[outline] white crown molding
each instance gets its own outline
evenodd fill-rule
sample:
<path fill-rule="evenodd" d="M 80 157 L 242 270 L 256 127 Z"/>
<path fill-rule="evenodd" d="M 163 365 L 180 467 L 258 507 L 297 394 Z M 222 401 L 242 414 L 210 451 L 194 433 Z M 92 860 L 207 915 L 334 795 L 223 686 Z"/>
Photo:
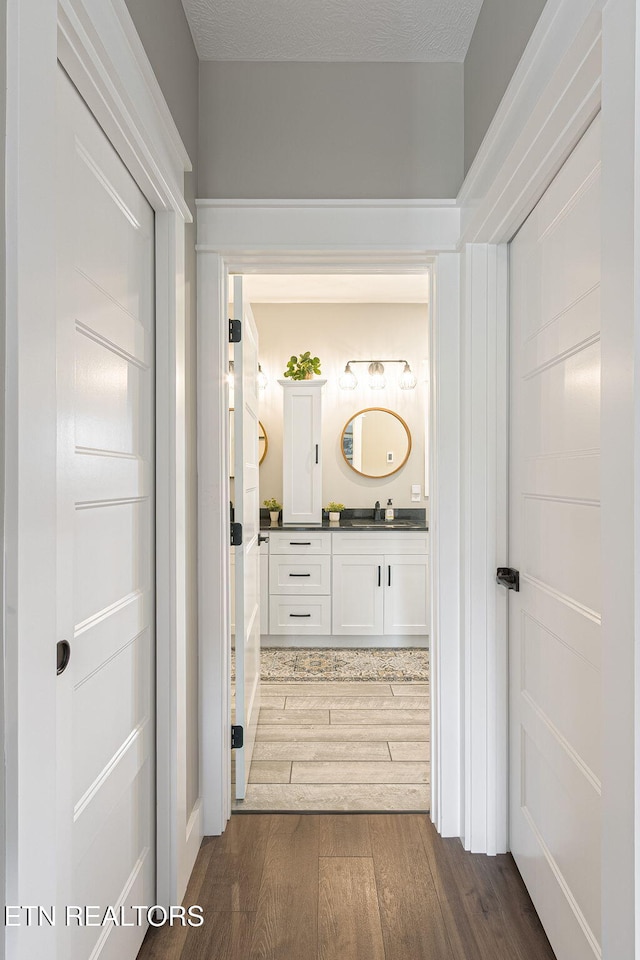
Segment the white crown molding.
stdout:
<path fill-rule="evenodd" d="M 513 236 L 600 108 L 601 96 L 601 11 L 604 0 L 548 0 L 543 12 L 458 195 L 457 201 L 461 209 L 461 242 L 506 242 Z"/>
<path fill-rule="evenodd" d="M 295 253 L 295 257 L 302 265 L 306 257 L 327 251 L 329 263 L 333 261 L 338 250 L 347 254 L 379 252 L 383 261 L 389 251 L 396 259 L 400 251 L 406 264 L 406 254 L 421 255 L 423 265 L 425 255 L 432 251 L 455 250 L 459 235 L 459 211 L 455 200 L 215 200 L 197 200 L 198 218 L 198 250 L 222 253 L 228 256 L 239 250 L 244 257 L 249 250 L 260 250 L 263 265 L 267 255 L 286 252 Z"/>
<path fill-rule="evenodd" d="M 64 68 L 95 115 L 100 117 L 102 126 L 152 205 L 160 201 L 164 209 L 174 209 L 188 222 L 193 219 L 183 196 L 183 177 L 192 165 L 132 21 L 124 0 L 58 0 L 58 52 Z"/>

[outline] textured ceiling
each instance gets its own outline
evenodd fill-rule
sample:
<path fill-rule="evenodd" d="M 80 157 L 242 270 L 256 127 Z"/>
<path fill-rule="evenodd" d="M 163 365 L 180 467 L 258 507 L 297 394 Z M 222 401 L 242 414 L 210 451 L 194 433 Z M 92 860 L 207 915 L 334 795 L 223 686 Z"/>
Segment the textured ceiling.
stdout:
<path fill-rule="evenodd" d="M 463 61 L 475 26 L 482 0 L 182 0 L 200 58 L 208 60 L 289 61 L 392 61 L 396 62 Z"/>

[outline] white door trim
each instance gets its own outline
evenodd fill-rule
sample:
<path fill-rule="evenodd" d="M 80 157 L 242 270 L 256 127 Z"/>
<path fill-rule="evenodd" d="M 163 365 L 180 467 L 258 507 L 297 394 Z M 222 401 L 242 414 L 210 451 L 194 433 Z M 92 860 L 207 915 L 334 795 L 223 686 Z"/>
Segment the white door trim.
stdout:
<path fill-rule="evenodd" d="M 228 394 L 226 376 L 228 353 L 227 292 L 229 272 L 366 272 L 431 273 L 433 293 L 430 314 L 432 357 L 438 355 L 445 375 L 441 382 L 431 373 L 431 419 L 444 450 L 433 439 L 434 461 L 440 460 L 430 479 L 431 499 L 433 623 L 431 633 L 434 652 L 433 685 L 447 688 L 444 696 L 434 698 L 432 736 L 442 746 L 438 755 L 445 776 L 440 777 L 438 760 L 434 761 L 432 815 L 442 833 L 459 836 L 459 657 L 458 653 L 459 487 L 457 450 L 459 398 L 459 298 L 458 253 L 437 253 L 441 247 L 451 251 L 458 233 L 458 210 L 449 202 L 360 202 L 198 201 L 198 405 L 200 685 L 202 694 L 201 763 L 205 833 L 221 834 L 230 815 L 228 543 L 229 483 L 222 451 L 228 451 Z M 441 622 L 454 639 L 439 645 Z M 440 553 L 446 560 L 446 572 L 441 574 Z"/>
<path fill-rule="evenodd" d="M 56 903 L 54 798 L 55 794 L 55 547 L 56 531 L 55 488 L 55 244 L 55 94 L 58 57 L 139 185 L 156 213 L 157 306 L 157 526 L 158 824 L 158 903 L 179 903 L 202 837 L 199 810 L 186 811 L 185 751 L 179 735 L 185 724 L 185 576 L 184 233 L 190 214 L 183 197 L 183 174 L 190 164 L 123 0 L 67 0 L 44 4 L 39 0 L 8 0 L 7 237 L 7 322 L 6 493 L 5 497 L 7 569 L 5 635 L 5 746 L 7 765 L 7 903 Z M 14 927 L 5 929 L 7 956 L 55 958 L 55 929 Z"/>

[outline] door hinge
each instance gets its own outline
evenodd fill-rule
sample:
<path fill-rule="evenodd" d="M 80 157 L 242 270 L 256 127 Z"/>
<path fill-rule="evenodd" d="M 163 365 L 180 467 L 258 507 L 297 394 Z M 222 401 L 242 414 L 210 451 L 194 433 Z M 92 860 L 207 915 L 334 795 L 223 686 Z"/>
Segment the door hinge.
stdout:
<path fill-rule="evenodd" d="M 230 539 L 231 546 L 238 546 L 242 545 L 243 539 L 243 535 L 242 524 L 237 522 L 232 522 L 231 525 L 231 541 Z"/>
<path fill-rule="evenodd" d="M 242 725 L 231 725 L 231 749 L 242 748 L 243 744 L 244 733 Z"/>
<path fill-rule="evenodd" d="M 233 319 L 229 318 L 229 343 L 237 343 L 241 341 L 241 337 L 242 327 L 241 320 L 237 319 Z"/>
<path fill-rule="evenodd" d="M 520 578 L 519 571 L 513 568 L 507 567 L 499 567 L 497 570 L 496 579 L 497 583 L 506 587 L 510 590 L 514 590 L 515 592 L 519 592 L 520 586 Z"/>

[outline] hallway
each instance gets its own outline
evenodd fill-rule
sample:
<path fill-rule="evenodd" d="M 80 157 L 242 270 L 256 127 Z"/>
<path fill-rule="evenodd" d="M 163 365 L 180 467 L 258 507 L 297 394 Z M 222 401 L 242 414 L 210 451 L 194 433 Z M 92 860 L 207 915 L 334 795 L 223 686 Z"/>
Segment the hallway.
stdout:
<path fill-rule="evenodd" d="M 196 903 L 204 909 L 204 925 L 198 928 L 178 927 L 150 930 L 137 960 L 451 960 L 554 960 L 554 956 L 510 854 L 492 858 L 465 853 L 458 839 L 442 840 L 425 814 L 335 815 L 235 814 L 223 836 L 204 839 L 185 899 L 185 907 Z"/>

